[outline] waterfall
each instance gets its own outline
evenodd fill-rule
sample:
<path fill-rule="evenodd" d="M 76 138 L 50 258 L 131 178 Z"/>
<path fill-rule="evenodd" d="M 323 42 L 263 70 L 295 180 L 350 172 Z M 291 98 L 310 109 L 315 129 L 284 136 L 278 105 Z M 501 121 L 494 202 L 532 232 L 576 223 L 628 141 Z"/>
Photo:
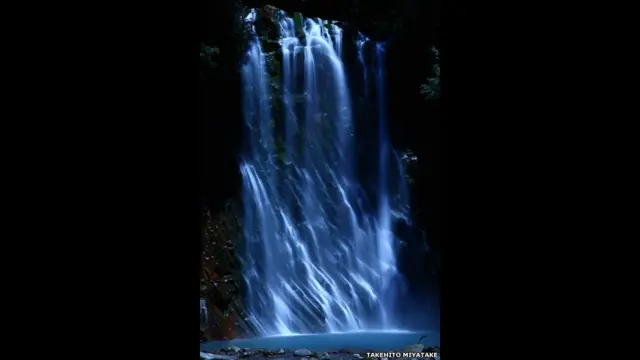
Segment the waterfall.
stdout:
<path fill-rule="evenodd" d="M 294 19 L 282 13 L 279 20 L 282 56 L 282 69 L 278 87 L 270 88 L 263 49 L 256 35 L 250 43 L 247 62 L 242 69 L 244 118 L 246 133 L 246 146 L 240 166 L 243 179 L 243 195 L 245 250 L 242 256 L 245 291 L 245 305 L 249 319 L 263 335 L 282 335 L 299 333 L 340 332 L 370 329 L 392 329 L 398 327 L 393 316 L 401 278 L 396 265 L 397 240 L 393 231 L 394 221 L 408 218 L 408 200 L 402 166 L 386 135 L 386 110 L 384 90 L 384 46 L 376 44 L 375 85 L 377 90 L 379 149 L 367 155 L 378 159 L 377 205 L 366 207 L 356 165 L 355 128 L 350 91 L 342 58 L 342 29 L 333 23 L 318 19 Z M 278 120 L 272 105 L 273 91 L 278 91 L 282 101 Z M 250 22 L 255 19 L 255 11 L 246 18 Z M 302 31 L 305 38 L 299 38 L 297 32 Z"/>
<path fill-rule="evenodd" d="M 200 327 L 203 328 L 207 326 L 209 318 L 208 317 L 208 311 L 206 305 L 206 300 L 202 298 L 200 300 Z"/>

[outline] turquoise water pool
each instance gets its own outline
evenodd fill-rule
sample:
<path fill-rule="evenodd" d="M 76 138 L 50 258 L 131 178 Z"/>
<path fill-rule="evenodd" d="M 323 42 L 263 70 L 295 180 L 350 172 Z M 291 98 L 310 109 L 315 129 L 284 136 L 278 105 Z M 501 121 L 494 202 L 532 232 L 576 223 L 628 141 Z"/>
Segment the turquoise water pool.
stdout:
<path fill-rule="evenodd" d="M 294 349 L 305 348 L 314 351 L 329 351 L 338 349 L 369 350 L 376 350 L 380 351 L 400 349 L 409 345 L 418 343 L 420 337 L 427 335 L 419 342 L 426 346 L 440 346 L 440 331 L 407 332 L 403 331 L 363 331 L 357 332 L 321 334 L 311 334 L 254 338 L 228 340 L 230 341 L 214 341 L 200 344 L 200 349 L 204 351 L 213 351 L 233 345 L 243 348 L 253 348 L 272 349 L 287 348 Z"/>

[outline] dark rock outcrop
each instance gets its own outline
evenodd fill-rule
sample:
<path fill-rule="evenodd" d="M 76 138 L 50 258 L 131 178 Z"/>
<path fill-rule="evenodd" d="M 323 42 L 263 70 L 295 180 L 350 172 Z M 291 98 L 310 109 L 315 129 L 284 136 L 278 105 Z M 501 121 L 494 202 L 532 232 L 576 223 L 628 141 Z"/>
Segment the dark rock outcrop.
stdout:
<path fill-rule="evenodd" d="M 238 204 L 230 201 L 225 208 L 216 214 L 206 211 L 203 215 L 203 222 L 201 251 L 200 296 L 205 302 L 206 311 L 201 320 L 201 340 L 230 339 L 254 335 L 254 331 L 249 323 L 245 320 L 247 316 L 244 311 L 240 289 L 242 280 L 236 252 L 240 248 L 239 243 L 242 239 L 241 210 Z"/>
<path fill-rule="evenodd" d="M 392 34 L 403 26 L 416 14 L 413 12 L 415 0 L 389 0 L 375 1 L 353 0 L 245 0 L 244 5 L 248 7 L 259 8 L 267 5 L 271 5 L 290 13 L 299 12 L 306 17 L 316 17 L 324 19 L 344 22 L 354 27 L 375 41 L 387 41 Z"/>

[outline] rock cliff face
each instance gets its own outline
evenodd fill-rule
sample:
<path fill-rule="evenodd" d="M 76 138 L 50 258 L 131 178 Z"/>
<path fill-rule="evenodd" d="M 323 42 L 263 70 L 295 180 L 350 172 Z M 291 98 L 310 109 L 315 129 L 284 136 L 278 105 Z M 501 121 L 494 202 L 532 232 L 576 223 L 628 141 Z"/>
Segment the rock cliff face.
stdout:
<path fill-rule="evenodd" d="M 254 333 L 250 323 L 245 320 L 246 316 L 243 310 L 241 292 L 241 276 L 236 255 L 236 249 L 242 239 L 241 209 L 237 203 L 229 202 L 222 211 L 216 214 L 207 211 L 203 212 L 203 221 L 201 265 L 201 286 L 200 290 L 201 304 L 201 340 L 230 339 L 249 336 Z"/>

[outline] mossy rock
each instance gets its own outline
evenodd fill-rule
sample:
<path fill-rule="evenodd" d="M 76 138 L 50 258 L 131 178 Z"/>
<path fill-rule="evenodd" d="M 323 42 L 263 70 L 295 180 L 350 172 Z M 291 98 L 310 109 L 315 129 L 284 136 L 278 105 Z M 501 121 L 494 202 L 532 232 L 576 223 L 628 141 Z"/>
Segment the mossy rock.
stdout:
<path fill-rule="evenodd" d="M 264 53 L 267 71 L 269 75 L 273 78 L 274 77 L 279 77 L 281 70 L 281 63 L 282 55 L 280 51 L 275 51 L 271 52 L 266 52 Z"/>

